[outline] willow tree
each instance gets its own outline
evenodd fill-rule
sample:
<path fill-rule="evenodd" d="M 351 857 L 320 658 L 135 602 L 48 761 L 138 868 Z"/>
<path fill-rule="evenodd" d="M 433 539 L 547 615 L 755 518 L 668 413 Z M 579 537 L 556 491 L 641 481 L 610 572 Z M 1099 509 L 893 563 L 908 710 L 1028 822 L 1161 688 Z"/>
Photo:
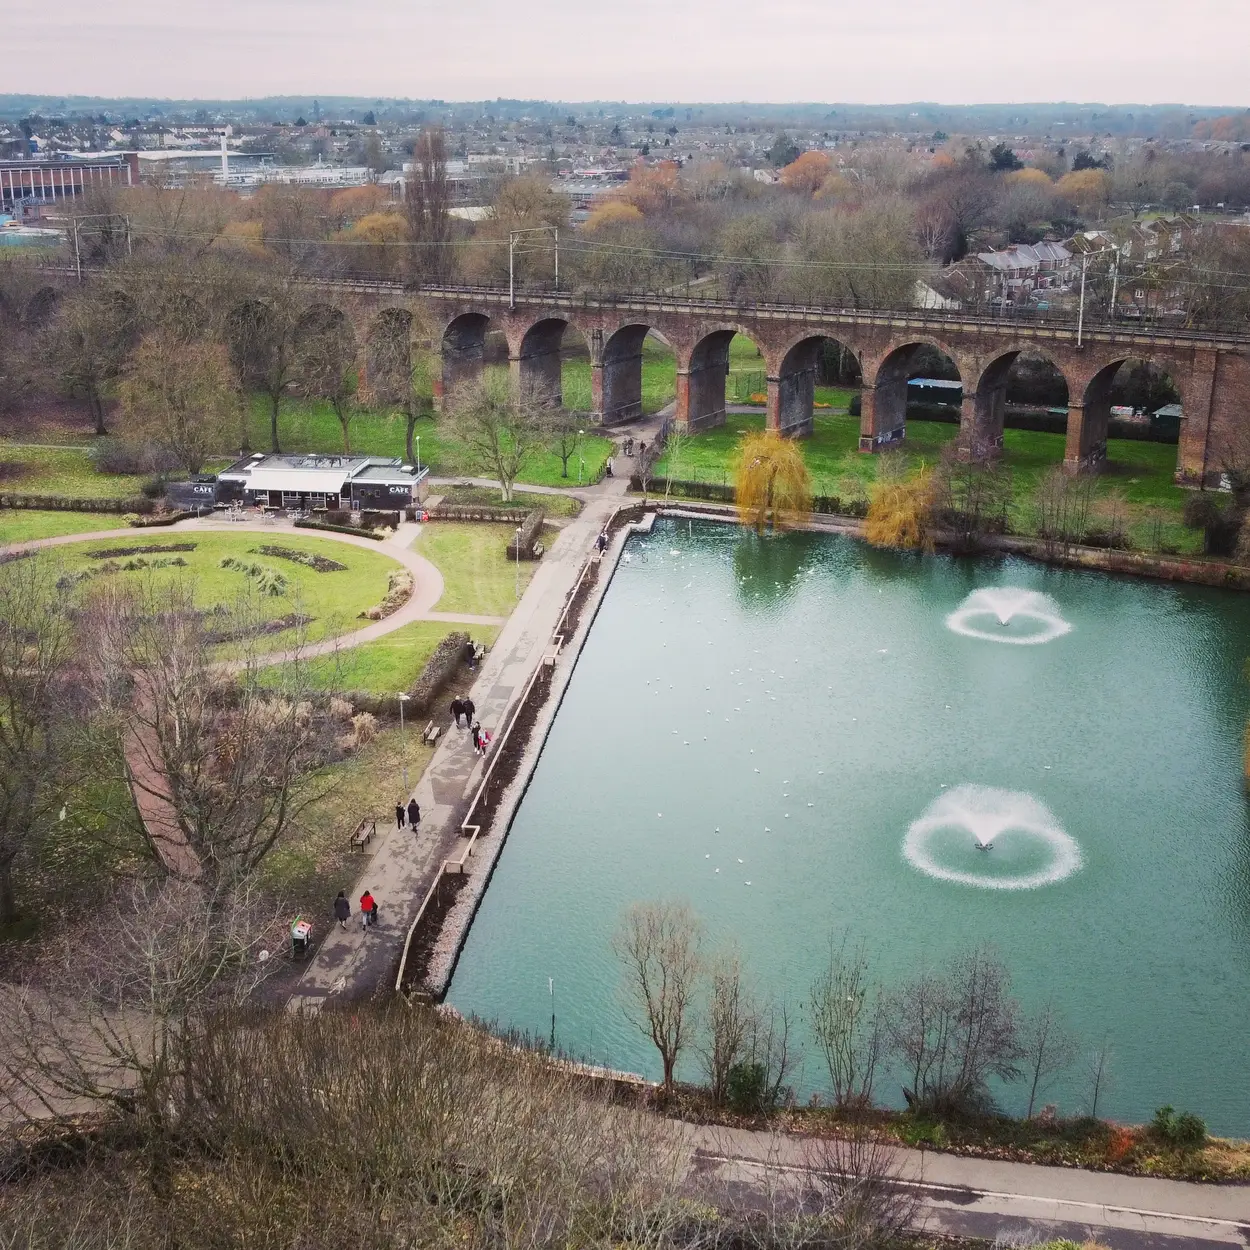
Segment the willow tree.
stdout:
<path fill-rule="evenodd" d="M 930 549 L 932 545 L 930 525 L 935 495 L 935 484 L 932 470 L 924 466 L 909 476 L 889 471 L 883 463 L 882 472 L 870 491 L 870 502 L 864 525 L 864 536 L 873 546 L 903 549 Z"/>
<path fill-rule="evenodd" d="M 741 522 L 762 533 L 767 525 L 774 529 L 782 529 L 799 523 L 811 513 L 811 487 L 810 476 L 801 448 L 797 443 L 768 430 L 745 435 L 739 445 L 735 475 L 735 500 Z"/>

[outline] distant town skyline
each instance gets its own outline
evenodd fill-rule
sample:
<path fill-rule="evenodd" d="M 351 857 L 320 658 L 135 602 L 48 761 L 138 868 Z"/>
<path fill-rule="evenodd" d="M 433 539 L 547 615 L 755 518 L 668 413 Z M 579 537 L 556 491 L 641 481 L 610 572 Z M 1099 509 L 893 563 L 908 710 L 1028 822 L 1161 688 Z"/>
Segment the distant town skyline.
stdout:
<path fill-rule="evenodd" d="M 609 6 L 557 0 L 520 5 L 499 0 L 464 0 L 454 5 L 363 0 L 347 7 L 324 0 L 200 0 L 119 0 L 107 7 L 71 0 L 50 7 L 36 0 L 17 0 L 5 17 L 5 91 L 43 94 L 228 98 L 314 93 L 458 100 L 508 98 L 766 102 L 848 100 L 874 105 L 920 99 L 949 105 L 1067 100 L 1244 107 L 1250 93 L 1245 66 L 1250 40 L 1250 5 L 1243 0 L 1054 0 L 1042 10 L 1027 0 L 963 0 L 941 11 L 929 0 L 776 0 L 762 7 L 737 0 L 642 0 Z"/>

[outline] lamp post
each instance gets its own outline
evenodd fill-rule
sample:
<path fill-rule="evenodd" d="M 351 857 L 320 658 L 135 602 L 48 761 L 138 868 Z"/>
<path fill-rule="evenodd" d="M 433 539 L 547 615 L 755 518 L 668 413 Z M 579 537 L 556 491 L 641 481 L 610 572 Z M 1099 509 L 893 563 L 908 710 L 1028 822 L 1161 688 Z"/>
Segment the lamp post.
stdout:
<path fill-rule="evenodd" d="M 519 599 L 520 595 L 519 588 L 520 545 L 522 532 L 522 528 L 518 526 L 515 531 L 516 535 L 515 549 L 516 553 L 515 574 L 515 598 Z"/>
<path fill-rule="evenodd" d="M 419 453 L 420 435 L 414 435 L 415 446 L 416 470 L 419 475 L 420 472 L 420 455 Z"/>
<path fill-rule="evenodd" d="M 404 793 L 408 794 L 409 786 L 407 764 L 406 731 L 404 717 L 404 705 L 411 696 L 404 692 L 397 692 L 401 724 L 401 764 Z"/>
<path fill-rule="evenodd" d="M 584 436 L 584 430 L 578 429 L 579 476 L 578 481 L 580 487 L 583 481 L 584 467 L 584 459 L 581 448 L 581 440 Z"/>

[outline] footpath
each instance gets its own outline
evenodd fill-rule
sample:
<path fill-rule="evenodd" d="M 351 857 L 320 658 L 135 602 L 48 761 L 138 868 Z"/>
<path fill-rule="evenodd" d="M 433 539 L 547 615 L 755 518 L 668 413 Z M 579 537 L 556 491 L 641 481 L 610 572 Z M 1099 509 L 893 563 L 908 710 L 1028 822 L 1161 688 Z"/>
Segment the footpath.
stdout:
<path fill-rule="evenodd" d="M 924 1227 L 931 1233 L 977 1237 L 1009 1245 L 1026 1245 L 1044 1239 L 1095 1240 L 1116 1250 L 1161 1250 L 1250 1244 L 1250 1185 L 1210 1185 L 977 1158 L 900 1148 L 892 1153 L 900 1185 L 916 1192 Z M 797 1187 L 812 1170 L 823 1170 L 819 1154 L 802 1138 L 707 1126 L 685 1127 L 692 1170 L 748 1201 L 766 1188 Z"/>
<path fill-rule="evenodd" d="M 434 720 L 446 728 L 433 757 L 412 793 L 423 814 L 418 830 L 391 828 L 379 841 L 349 895 L 355 902 L 367 887 L 379 905 L 379 924 L 363 932 L 355 916 L 346 931 L 333 927 L 317 949 L 289 1002 L 292 1010 L 314 1010 L 333 996 L 355 998 L 390 989 L 410 922 L 445 859 L 459 855 L 462 843 L 460 828 L 485 764 L 474 752 L 467 729 L 450 727 L 450 714 L 440 705 L 430 711 Z M 581 493 L 585 503 L 582 513 L 563 527 L 540 563 L 525 593 L 499 634 L 470 693 L 481 725 L 494 733 L 542 657 L 569 595 L 597 536 L 626 495 L 627 479 L 611 478 Z"/>

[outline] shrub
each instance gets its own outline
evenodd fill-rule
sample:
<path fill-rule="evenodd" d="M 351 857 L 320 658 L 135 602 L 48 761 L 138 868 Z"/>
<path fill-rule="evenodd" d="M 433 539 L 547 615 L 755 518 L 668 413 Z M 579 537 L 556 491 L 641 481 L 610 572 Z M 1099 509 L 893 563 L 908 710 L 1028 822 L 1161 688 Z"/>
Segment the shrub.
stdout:
<path fill-rule="evenodd" d="M 159 475 L 155 475 L 145 479 L 140 485 L 140 490 L 144 497 L 155 500 L 163 498 L 166 493 L 167 484 L 165 478 Z"/>
<path fill-rule="evenodd" d="M 903 1122 L 900 1129 L 900 1136 L 905 1143 L 913 1147 L 930 1146 L 942 1150 L 948 1143 L 948 1136 L 945 1126 L 940 1122 L 918 1119 Z"/>
<path fill-rule="evenodd" d="M 353 736 L 356 747 L 366 745 L 375 738 L 378 730 L 378 722 L 375 716 L 367 712 L 361 712 L 352 717 Z"/>
<path fill-rule="evenodd" d="M 218 564 L 221 568 L 240 572 L 253 579 L 261 593 L 273 597 L 281 596 L 286 593 L 287 579 L 282 573 L 257 562 L 248 562 L 232 557 L 223 557 Z"/>
<path fill-rule="evenodd" d="M 519 536 L 514 534 L 506 549 L 507 558 L 514 560 L 518 558 L 526 559 L 535 558 L 536 544 L 544 521 L 545 513 L 539 508 L 528 513 L 521 524 Z M 518 544 L 521 552 L 518 557 Z"/>
<path fill-rule="evenodd" d="M 1201 1146 L 1206 1140 L 1207 1132 L 1204 1120 L 1190 1112 L 1177 1113 L 1169 1104 L 1157 1109 L 1151 1127 L 1152 1133 L 1159 1139 L 1169 1145 L 1189 1149 Z"/>
<path fill-rule="evenodd" d="M 407 570 L 401 569 L 389 573 L 387 593 L 383 601 L 361 613 L 362 617 L 372 620 L 380 620 L 390 615 L 400 608 L 412 594 L 414 584 L 412 576 Z"/>
<path fill-rule="evenodd" d="M 740 1114 L 754 1114 L 763 1110 L 766 1095 L 767 1075 L 765 1065 L 759 1062 L 743 1062 L 736 1063 L 729 1071 L 726 1090 L 730 1108 Z"/>
<path fill-rule="evenodd" d="M 330 524 L 311 520 L 297 520 L 293 522 L 295 528 L 341 533 L 363 537 L 377 541 L 381 541 L 382 536 L 374 531 L 362 528 L 345 525 Z"/>
<path fill-rule="evenodd" d="M 170 470 L 177 467 L 177 462 L 167 451 L 150 445 L 126 443 L 116 439 L 105 439 L 93 445 L 89 453 L 95 472 L 105 474 L 134 475 Z"/>
<path fill-rule="evenodd" d="M 345 571 L 347 566 L 337 561 L 319 554 L 306 552 L 275 544 L 263 544 L 249 550 L 253 553 L 290 561 L 312 569 L 317 572 Z"/>
<path fill-rule="evenodd" d="M 423 713 L 427 711 L 435 698 L 451 678 L 458 667 L 469 639 L 468 633 L 463 631 L 452 631 L 440 642 L 427 662 L 410 693 L 414 712 Z"/>

